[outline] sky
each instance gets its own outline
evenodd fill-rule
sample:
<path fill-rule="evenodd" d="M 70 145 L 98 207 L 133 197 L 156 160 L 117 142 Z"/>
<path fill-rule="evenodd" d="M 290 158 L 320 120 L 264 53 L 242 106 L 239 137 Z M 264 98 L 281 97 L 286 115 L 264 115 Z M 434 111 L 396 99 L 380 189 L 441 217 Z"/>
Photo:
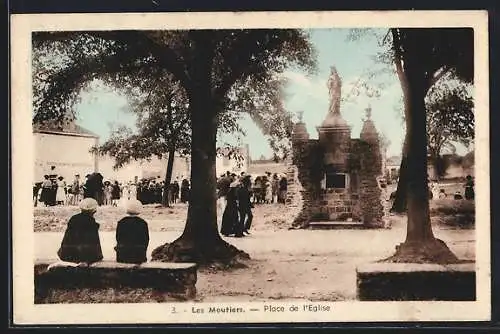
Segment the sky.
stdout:
<path fill-rule="evenodd" d="M 372 118 L 379 133 L 385 136 L 390 142 L 387 152 L 389 156 L 400 154 L 405 131 L 402 116 L 402 93 L 400 84 L 395 73 L 379 74 L 369 78 L 369 74 L 380 68 L 391 68 L 374 61 L 372 57 L 382 50 L 375 35 L 367 34 L 357 41 L 348 40 L 349 29 L 314 29 L 309 31 L 312 42 L 317 51 L 318 61 L 318 70 L 316 74 L 309 75 L 297 69 L 290 68 L 283 74 L 288 80 L 284 105 L 292 113 L 303 112 L 303 122 L 305 122 L 311 138 L 317 138 L 316 127 L 320 125 L 327 113 L 329 105 L 327 82 L 331 66 L 335 66 L 342 81 L 342 97 L 351 97 L 341 103 L 341 114 L 351 127 L 351 136 L 358 139 L 365 115 L 365 109 L 370 105 L 372 110 Z M 92 89 L 82 93 L 80 103 L 75 106 L 78 117 L 78 124 L 99 135 L 101 144 L 109 137 L 112 127 L 120 125 L 126 125 L 134 128 L 135 116 L 128 112 L 128 99 L 103 86 L 97 86 Z M 250 119 L 245 117 L 240 123 L 246 134 L 241 141 L 249 145 L 251 159 L 257 159 L 262 156 L 271 157 L 272 151 L 261 131 Z M 358 95 L 351 94 L 354 83 L 360 81 L 379 89 L 380 95 L 375 97 L 362 92 Z M 457 153 L 463 154 L 464 148 L 458 148 Z"/>

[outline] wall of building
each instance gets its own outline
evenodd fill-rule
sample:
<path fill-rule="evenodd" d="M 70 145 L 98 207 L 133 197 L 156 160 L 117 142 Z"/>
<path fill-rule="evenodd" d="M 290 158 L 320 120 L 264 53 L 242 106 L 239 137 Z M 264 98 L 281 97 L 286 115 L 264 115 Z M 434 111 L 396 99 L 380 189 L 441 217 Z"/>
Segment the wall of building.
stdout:
<path fill-rule="evenodd" d="M 97 138 L 91 137 L 33 132 L 33 138 L 35 145 L 35 181 L 42 181 L 45 174 L 50 174 L 50 166 L 56 166 L 55 173 L 62 176 L 67 180 L 73 180 L 75 174 L 80 174 L 83 179 L 86 174 L 97 172 L 102 174 L 106 180 L 117 180 L 121 182 L 134 181 L 135 177 L 139 179 L 159 176 L 164 179 L 167 166 L 167 158 L 161 159 L 153 156 L 150 161 L 134 161 L 118 169 L 114 170 L 114 159 L 109 156 L 96 156 L 89 151 L 98 143 Z M 248 146 L 241 149 L 243 160 L 239 162 L 235 160 L 217 156 L 216 167 L 218 175 L 228 170 L 236 173 L 247 172 L 249 163 Z M 173 179 L 177 177 L 182 178 L 190 175 L 190 157 L 175 156 L 172 175 Z"/>
<path fill-rule="evenodd" d="M 156 157 L 152 157 L 150 161 L 134 161 L 116 170 L 113 168 L 114 164 L 114 159 L 109 156 L 99 158 L 98 167 L 99 172 L 103 175 L 105 179 L 112 180 L 117 180 L 120 182 L 134 181 L 137 176 L 138 179 L 147 178 L 156 178 L 159 176 L 162 181 L 165 177 L 167 165 L 167 158 L 159 159 Z M 188 158 L 184 157 L 176 156 L 174 160 L 172 175 L 173 180 L 177 177 L 181 178 L 190 174 L 189 166 L 190 166 Z"/>
<path fill-rule="evenodd" d="M 227 171 L 238 174 L 242 172 L 248 172 L 250 162 L 249 145 L 245 145 L 239 148 L 239 159 L 234 159 L 236 158 L 229 157 L 229 151 L 226 152 L 224 156 L 219 155 L 216 159 L 216 172 L 217 176 L 227 172 Z"/>
<path fill-rule="evenodd" d="M 62 176 L 67 180 L 72 180 L 75 174 L 80 174 L 82 177 L 88 173 L 94 172 L 96 163 L 96 156 L 89 151 L 96 143 L 96 138 L 42 133 L 33 133 L 35 152 L 34 172 L 35 181 L 42 181 L 45 174 L 50 174 L 50 166 L 56 166 L 55 173 Z"/>
<path fill-rule="evenodd" d="M 280 174 L 282 174 L 286 173 L 288 167 L 287 163 L 283 162 L 275 163 L 277 162 L 271 161 L 252 161 L 249 165 L 248 170 L 248 174 L 255 175 L 263 175 L 267 172 Z"/>

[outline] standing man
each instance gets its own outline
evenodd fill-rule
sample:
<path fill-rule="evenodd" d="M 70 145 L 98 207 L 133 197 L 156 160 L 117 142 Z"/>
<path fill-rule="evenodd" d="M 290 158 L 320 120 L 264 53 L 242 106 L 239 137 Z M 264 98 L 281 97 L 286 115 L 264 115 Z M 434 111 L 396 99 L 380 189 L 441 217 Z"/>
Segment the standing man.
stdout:
<path fill-rule="evenodd" d="M 71 188 L 71 192 L 72 196 L 70 203 L 72 205 L 78 205 L 78 204 L 82 198 L 81 193 L 80 175 L 78 174 L 76 174 L 73 181 Z"/>
<path fill-rule="evenodd" d="M 254 206 L 251 202 L 251 195 L 250 191 L 251 181 L 250 176 L 245 176 L 241 181 L 241 185 L 238 190 L 238 206 L 240 221 L 237 227 L 235 232 L 236 236 L 242 236 L 242 232 L 250 234 L 249 230 L 252 224 L 253 216 L 251 209 Z"/>
<path fill-rule="evenodd" d="M 285 204 L 286 200 L 287 190 L 287 180 L 286 176 L 283 175 L 280 180 L 279 183 L 279 202 Z"/>
<path fill-rule="evenodd" d="M 182 203 L 186 203 L 189 199 L 189 190 L 190 184 L 189 182 L 185 177 L 182 181 L 181 186 L 181 190 L 180 188 L 181 194 L 181 201 Z"/>

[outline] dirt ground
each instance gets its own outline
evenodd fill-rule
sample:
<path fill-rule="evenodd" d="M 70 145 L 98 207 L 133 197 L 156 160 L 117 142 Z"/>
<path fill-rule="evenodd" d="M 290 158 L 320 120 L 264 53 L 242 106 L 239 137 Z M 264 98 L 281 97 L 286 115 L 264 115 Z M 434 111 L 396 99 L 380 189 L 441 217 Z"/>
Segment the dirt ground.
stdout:
<path fill-rule="evenodd" d="M 376 230 L 289 230 L 292 218 L 288 217 L 290 210 L 282 204 L 257 205 L 254 211 L 254 222 L 251 235 L 244 238 L 226 238 L 227 241 L 250 254 L 251 258 L 247 268 L 230 271 L 218 271 L 209 269 L 199 270 L 197 286 L 199 301 L 212 302 L 283 300 L 292 300 L 297 299 L 317 301 L 354 300 L 356 296 L 356 266 L 385 258 L 393 254 L 395 245 L 403 241 L 405 237 L 405 216 L 390 216 L 391 228 Z M 35 244 L 37 257 L 47 259 L 55 258 L 67 220 L 70 216 L 79 210 L 75 207 L 56 207 L 52 208 L 35 208 Z M 148 221 L 151 239 L 148 252 L 165 242 L 170 242 L 179 236 L 183 228 L 187 209 L 185 204 L 179 204 L 172 208 L 160 208 L 153 205 L 145 206 L 141 216 Z M 470 260 L 475 258 L 475 229 L 460 229 L 437 223 L 434 226 L 435 235 L 443 240 L 460 258 Z M 114 230 L 116 223 L 124 214 L 123 208 L 100 207 L 95 217 L 100 224 L 100 234 L 104 257 L 114 259 Z"/>

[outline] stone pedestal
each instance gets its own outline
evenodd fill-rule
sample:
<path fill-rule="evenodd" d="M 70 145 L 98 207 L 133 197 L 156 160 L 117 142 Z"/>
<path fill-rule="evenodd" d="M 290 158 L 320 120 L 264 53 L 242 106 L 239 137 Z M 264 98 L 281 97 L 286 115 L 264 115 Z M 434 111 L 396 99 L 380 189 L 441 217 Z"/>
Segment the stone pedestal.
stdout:
<path fill-rule="evenodd" d="M 359 266 L 357 270 L 357 298 L 362 301 L 476 301 L 476 285 L 475 264 L 471 263 L 446 265 L 406 263 L 373 263 Z"/>

